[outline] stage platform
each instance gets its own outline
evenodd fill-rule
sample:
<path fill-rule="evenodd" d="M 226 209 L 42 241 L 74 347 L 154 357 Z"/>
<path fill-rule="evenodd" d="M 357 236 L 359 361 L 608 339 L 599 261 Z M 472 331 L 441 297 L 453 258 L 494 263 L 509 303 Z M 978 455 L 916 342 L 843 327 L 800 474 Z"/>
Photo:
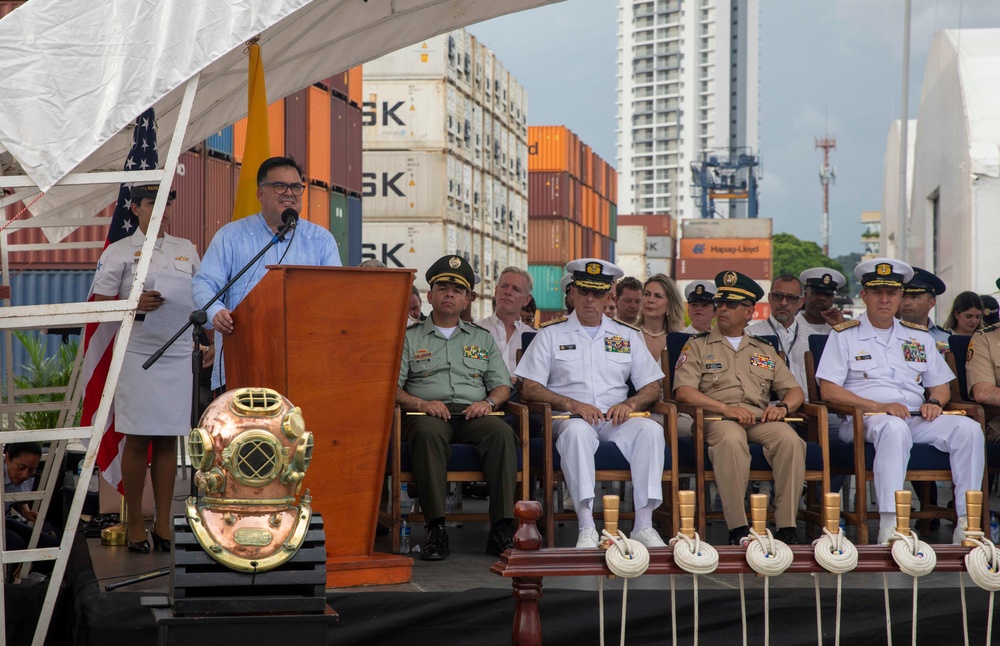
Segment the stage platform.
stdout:
<path fill-rule="evenodd" d="M 414 554 L 413 580 L 409 584 L 327 590 L 327 602 L 340 615 L 331 644 L 510 644 L 514 610 L 510 581 L 488 571 L 497 558 L 483 553 L 487 532 L 486 523 L 467 523 L 462 527 L 449 528 L 452 556 L 444 562 L 423 562 Z M 105 644 L 154 645 L 158 641 L 152 608 L 168 594 L 168 578 L 164 576 L 107 592 L 105 585 L 170 566 L 169 553 L 132 554 L 124 547 L 105 547 L 81 534 L 77 539 L 48 644 L 52 646 Z M 598 581 L 596 577 L 546 577 L 540 607 L 545 643 L 598 643 Z M 770 626 L 772 642 L 786 645 L 817 643 L 813 575 L 785 575 L 770 580 Z M 842 638 L 856 645 L 886 643 L 882 574 L 852 574 L 844 577 Z M 959 576 L 952 573 L 933 573 L 920 579 L 919 631 L 921 643 L 960 643 L 962 639 Z M 670 576 L 644 576 L 629 582 L 627 635 L 629 644 L 666 643 L 670 638 Z M 735 575 L 699 576 L 700 639 L 737 643 L 741 638 L 739 579 Z M 24 584 L 8 587 L 8 599 L 18 610 L 8 613 L 9 644 L 28 644 L 45 584 Z M 890 574 L 894 639 L 909 641 L 913 579 L 901 574 Z M 693 616 L 692 576 L 673 577 L 678 610 L 678 631 L 690 641 Z M 987 597 L 965 576 L 973 643 L 984 643 Z M 762 633 L 764 626 L 763 579 L 746 576 L 748 623 L 751 633 Z M 608 639 L 618 640 L 622 579 L 604 581 Z M 824 632 L 833 638 L 836 577 L 821 575 Z M 557 526 L 557 545 L 568 546 L 575 542 L 576 524 Z M 189 482 L 179 478 L 174 513 L 180 513 Z M 952 525 L 947 523 L 927 537 L 934 541 L 950 541 Z M 709 528 L 709 539 L 721 543 L 727 534 L 724 525 L 717 523 Z M 425 534 L 423 527 L 413 527 L 413 545 L 422 544 Z M 351 529 L 326 526 L 327 540 L 336 540 L 337 533 Z M 465 498 L 464 507 L 486 508 L 486 501 Z M 377 540 L 376 550 L 389 550 L 388 535 Z M 1000 500 L 992 499 L 993 509 L 1000 509 Z"/>

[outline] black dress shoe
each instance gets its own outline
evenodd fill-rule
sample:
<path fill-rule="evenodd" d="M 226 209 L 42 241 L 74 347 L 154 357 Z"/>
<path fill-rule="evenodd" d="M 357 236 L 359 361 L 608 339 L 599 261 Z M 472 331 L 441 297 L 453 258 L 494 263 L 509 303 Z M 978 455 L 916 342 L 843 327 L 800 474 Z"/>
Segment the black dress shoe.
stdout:
<path fill-rule="evenodd" d="M 489 534 L 486 546 L 485 553 L 498 556 L 508 549 L 513 548 L 513 541 L 514 533 L 512 527 L 512 520 L 506 519 L 494 524 Z"/>
<path fill-rule="evenodd" d="M 729 545 L 740 545 L 743 539 L 750 535 L 748 526 L 746 525 L 729 530 Z"/>
<path fill-rule="evenodd" d="M 127 547 L 130 552 L 146 554 L 150 553 L 150 546 L 148 540 L 138 541 L 134 542 L 128 538 L 127 531 L 126 533 L 126 543 Z"/>
<path fill-rule="evenodd" d="M 800 543 L 795 527 L 787 527 L 783 528 L 779 528 L 774 535 L 775 539 L 789 545 L 799 545 Z"/>
<path fill-rule="evenodd" d="M 160 537 L 155 530 L 151 530 L 151 535 L 155 551 L 166 552 L 171 552 L 172 546 L 172 540 Z"/>
<path fill-rule="evenodd" d="M 421 560 L 430 561 L 442 561 L 450 555 L 449 541 L 444 525 L 435 525 L 430 528 L 427 539 L 420 555 Z"/>

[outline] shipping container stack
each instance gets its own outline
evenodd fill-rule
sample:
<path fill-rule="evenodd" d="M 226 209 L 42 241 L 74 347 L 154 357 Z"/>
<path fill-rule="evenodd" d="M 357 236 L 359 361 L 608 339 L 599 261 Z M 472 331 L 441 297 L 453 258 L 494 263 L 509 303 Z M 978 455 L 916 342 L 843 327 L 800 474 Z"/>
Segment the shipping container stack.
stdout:
<path fill-rule="evenodd" d="M 629 276 L 633 276 L 642 281 L 655 274 L 662 273 L 674 277 L 674 264 L 675 246 L 674 223 L 670 215 L 634 215 L 620 214 L 618 218 L 618 230 L 617 253 L 618 263 Z"/>
<path fill-rule="evenodd" d="M 617 209 L 617 172 L 566 126 L 530 126 L 528 130 L 529 209 L 528 214 L 528 267 L 534 279 L 534 294 L 542 322 L 563 310 L 563 296 L 558 287 L 566 262 L 579 257 L 595 257 L 615 261 L 618 224 Z"/>
<path fill-rule="evenodd" d="M 382 260 L 387 266 L 416 268 L 416 285 L 423 294 L 428 289 L 423 272 L 441 255 L 454 252 L 468 259 L 481 279 L 476 291 L 487 296 L 472 306 L 476 318 L 490 314 L 490 300 L 498 272 L 508 265 L 526 266 L 528 233 L 527 112 L 527 93 L 487 48 L 466 31 L 457 29 L 364 64 L 364 257 Z"/>
<path fill-rule="evenodd" d="M 714 279 L 718 273 L 728 270 L 738 271 L 756 280 L 766 292 L 770 290 L 772 278 L 772 219 L 735 219 L 698 219 L 684 220 L 681 224 L 681 235 L 679 251 L 675 266 L 677 282 L 681 289 L 694 280 Z M 766 300 L 757 305 L 753 318 L 760 319 L 767 318 L 770 312 Z"/>

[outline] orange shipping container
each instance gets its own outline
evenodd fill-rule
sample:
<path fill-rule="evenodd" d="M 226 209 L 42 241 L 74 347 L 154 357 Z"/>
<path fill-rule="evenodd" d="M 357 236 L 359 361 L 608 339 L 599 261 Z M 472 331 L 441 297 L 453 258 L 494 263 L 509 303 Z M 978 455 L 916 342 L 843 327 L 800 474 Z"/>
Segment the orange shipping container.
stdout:
<path fill-rule="evenodd" d="M 617 217 L 617 226 L 645 226 L 647 236 L 668 237 L 673 237 L 672 228 L 673 228 L 671 215 L 637 215 L 619 214 Z"/>
<path fill-rule="evenodd" d="M 718 259 L 723 258 L 746 259 L 763 259 L 770 260 L 772 256 L 772 250 L 771 239 L 766 238 L 751 239 L 747 238 L 713 239 L 685 238 L 681 241 L 680 253 L 679 257 L 689 259 Z"/>
<path fill-rule="evenodd" d="M 566 171 L 576 178 L 580 177 L 580 170 L 579 138 L 564 126 L 530 126 L 528 136 L 528 153 L 529 171 L 559 172 Z"/>
<path fill-rule="evenodd" d="M 363 67 L 359 65 L 351 69 L 347 72 L 348 80 L 348 101 L 352 104 L 360 108 L 363 101 L 363 78 L 362 73 Z"/>
<path fill-rule="evenodd" d="M 310 185 L 308 189 L 308 208 L 303 204 L 303 212 L 306 216 L 305 219 L 324 228 L 329 229 L 330 207 L 330 197 L 329 190 L 322 187 Z"/>
<path fill-rule="evenodd" d="M 722 271 L 736 271 L 756 280 L 771 280 L 771 259 L 690 259 L 678 258 L 675 264 L 676 278 L 681 280 L 712 279 Z"/>
<path fill-rule="evenodd" d="M 528 264 L 564 264 L 574 259 L 582 256 L 583 241 L 583 230 L 579 224 L 566 219 L 541 219 L 537 220 L 529 219 L 528 224 Z"/>
<path fill-rule="evenodd" d="M 231 221 L 233 212 L 235 195 L 235 184 L 238 179 L 238 173 L 232 162 L 211 157 L 204 158 L 205 175 L 204 186 L 209 188 L 205 189 L 204 236 L 204 243 L 206 248 L 211 242 L 216 232 L 223 226 Z"/>
<path fill-rule="evenodd" d="M 284 99 L 280 99 L 268 106 L 268 117 L 270 156 L 284 156 Z M 237 163 L 241 163 L 245 152 L 248 123 L 248 119 L 244 118 L 234 123 L 234 159 Z"/>
<path fill-rule="evenodd" d="M 308 88 L 307 101 L 307 162 L 308 174 L 310 182 L 317 182 L 329 187 L 331 179 L 330 165 L 331 161 L 331 119 L 330 115 L 331 107 L 331 98 L 329 92 L 320 88 L 313 86 Z"/>

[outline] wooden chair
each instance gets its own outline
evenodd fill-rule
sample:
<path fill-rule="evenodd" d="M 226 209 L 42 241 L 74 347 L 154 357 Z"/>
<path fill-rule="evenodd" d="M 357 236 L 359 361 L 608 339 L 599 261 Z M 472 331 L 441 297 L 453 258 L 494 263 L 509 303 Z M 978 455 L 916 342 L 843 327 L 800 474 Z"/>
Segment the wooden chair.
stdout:
<path fill-rule="evenodd" d="M 683 333 L 669 333 L 662 360 L 665 376 L 664 397 L 669 396 L 679 412 L 691 415 L 694 420 L 691 437 L 678 439 L 678 456 L 681 474 L 693 474 L 696 480 L 696 508 L 698 533 L 704 538 L 708 519 L 718 519 L 723 517 L 723 513 L 710 511 L 707 502 L 707 483 L 715 481 L 713 466 L 710 461 L 704 435 L 704 410 L 700 407 L 678 402 L 672 399 L 672 384 L 676 362 L 690 335 Z M 804 418 L 808 424 L 805 481 L 810 484 L 806 499 L 806 509 L 799 511 L 799 516 L 805 519 L 808 525 L 818 525 L 822 523 L 821 494 L 829 490 L 830 475 L 827 418 L 827 411 L 823 406 L 806 402 L 795 414 Z M 749 445 L 751 460 L 749 481 L 773 481 L 773 472 L 764 455 L 763 446 L 752 442 Z"/>
<path fill-rule="evenodd" d="M 399 552 L 399 529 L 402 521 L 401 498 L 401 484 L 415 482 L 408 445 L 401 439 L 401 409 L 396 405 L 392 424 L 386 476 L 391 479 L 391 487 L 389 495 L 390 511 L 379 511 L 379 522 L 390 528 L 393 552 Z M 530 500 L 528 471 L 524 465 L 530 465 L 528 434 L 528 409 L 523 405 L 508 401 L 501 409 L 509 415 L 513 415 L 517 422 L 515 430 L 518 436 L 517 463 L 517 499 Z M 486 479 L 479 458 L 471 445 L 455 443 L 450 445 L 452 453 L 447 466 L 446 481 L 450 483 L 482 482 Z M 485 513 L 456 513 L 448 515 L 448 519 L 476 522 L 489 522 L 489 515 Z M 415 522 L 427 522 L 422 513 L 408 513 L 409 520 Z"/>
<path fill-rule="evenodd" d="M 851 417 L 853 422 L 853 442 L 843 442 L 835 439 L 830 442 L 830 463 L 832 472 L 839 475 L 854 475 L 857 482 L 852 510 L 845 504 L 842 514 L 846 523 L 858 528 L 858 543 L 868 544 L 868 516 L 866 495 L 867 483 L 874 481 L 873 468 L 875 452 L 874 445 L 864 440 L 863 411 L 858 407 L 821 401 L 816 374 L 816 367 L 821 359 L 827 335 L 809 335 L 809 349 L 805 356 L 810 401 L 822 404 L 831 412 Z M 920 483 L 952 480 L 949 455 L 928 444 L 913 444 L 904 480 Z M 954 521 L 956 517 L 953 509 L 927 504 L 930 495 L 921 496 L 921 510 L 911 512 L 911 517 L 917 520 L 928 520 L 934 518 L 944 518 Z M 953 401 L 946 406 L 946 410 L 962 411 L 982 424 L 983 412 L 980 406 Z M 988 527 L 988 505 L 984 505 L 983 515 Z"/>

